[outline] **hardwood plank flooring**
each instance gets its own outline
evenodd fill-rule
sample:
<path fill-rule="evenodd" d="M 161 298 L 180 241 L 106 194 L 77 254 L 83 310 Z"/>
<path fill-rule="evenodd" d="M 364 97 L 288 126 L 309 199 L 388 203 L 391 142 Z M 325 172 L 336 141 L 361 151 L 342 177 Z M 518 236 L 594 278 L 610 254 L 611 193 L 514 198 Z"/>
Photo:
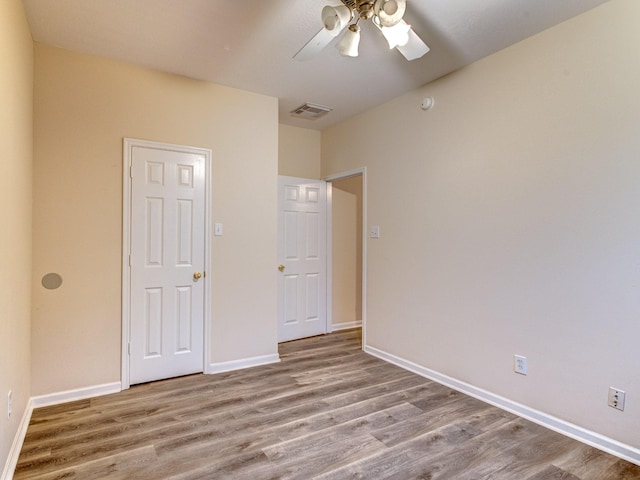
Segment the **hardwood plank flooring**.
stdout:
<path fill-rule="evenodd" d="M 640 467 L 612 456 L 365 354 L 361 349 L 361 331 L 357 329 L 280 344 L 281 363 L 215 375 L 195 375 L 139 385 L 120 393 L 34 410 L 14 476 L 15 480 L 94 479 L 186 480 L 207 479 L 302 479 L 342 480 L 347 479 L 430 479 L 601 480 L 640 479 Z"/>

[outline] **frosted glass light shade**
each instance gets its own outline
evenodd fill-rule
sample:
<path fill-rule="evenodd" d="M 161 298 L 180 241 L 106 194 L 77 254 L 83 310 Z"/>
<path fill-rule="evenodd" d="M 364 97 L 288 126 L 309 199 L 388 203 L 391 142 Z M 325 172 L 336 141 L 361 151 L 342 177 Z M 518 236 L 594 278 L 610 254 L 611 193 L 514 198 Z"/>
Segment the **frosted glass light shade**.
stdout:
<path fill-rule="evenodd" d="M 404 14 L 406 9 L 406 0 L 376 0 L 374 7 L 374 14 L 377 16 L 381 26 L 388 27 L 392 27 L 402 20 Z"/>
<path fill-rule="evenodd" d="M 342 39 L 337 46 L 338 51 L 344 56 L 357 57 L 360 38 L 360 27 L 356 24 L 352 24 L 354 25 L 350 25 Z"/>
<path fill-rule="evenodd" d="M 322 11 L 321 15 L 324 28 L 334 36 L 337 36 L 347 25 L 350 21 L 352 16 L 351 10 L 345 6 L 339 6 L 335 7 L 331 6 L 325 6 Z"/>

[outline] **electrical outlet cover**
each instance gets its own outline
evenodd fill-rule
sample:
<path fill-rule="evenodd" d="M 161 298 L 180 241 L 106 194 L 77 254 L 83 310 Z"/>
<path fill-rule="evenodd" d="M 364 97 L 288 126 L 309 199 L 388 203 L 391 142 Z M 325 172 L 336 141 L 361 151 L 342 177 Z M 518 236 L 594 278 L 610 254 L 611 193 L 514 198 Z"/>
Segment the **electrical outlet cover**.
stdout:
<path fill-rule="evenodd" d="M 610 387 L 608 397 L 608 405 L 613 408 L 617 409 L 621 411 L 624 411 L 626 395 L 625 391 L 612 387 Z"/>
<path fill-rule="evenodd" d="M 514 355 L 514 372 L 523 375 L 527 375 L 527 358 L 523 356 L 519 355 Z"/>

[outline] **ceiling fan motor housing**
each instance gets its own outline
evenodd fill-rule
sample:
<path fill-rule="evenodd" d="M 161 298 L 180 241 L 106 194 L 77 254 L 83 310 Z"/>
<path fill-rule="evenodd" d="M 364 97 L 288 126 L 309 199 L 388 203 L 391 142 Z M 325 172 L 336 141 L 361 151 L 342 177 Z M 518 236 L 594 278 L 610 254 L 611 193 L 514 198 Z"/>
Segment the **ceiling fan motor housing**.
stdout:
<path fill-rule="evenodd" d="M 355 13 L 359 19 L 368 20 L 376 16 L 381 26 L 388 27 L 394 26 L 402 20 L 406 7 L 406 0 L 341 0 L 344 5 Z"/>
<path fill-rule="evenodd" d="M 374 6 L 375 0 L 341 0 L 343 4 L 353 11 L 359 19 L 368 20 L 374 16 Z"/>
<path fill-rule="evenodd" d="M 364 19 L 362 20 L 367 20 L 371 19 L 374 15 L 374 0 L 362 0 L 358 2 L 358 12 L 359 18 Z"/>
<path fill-rule="evenodd" d="M 349 8 L 350 9 L 356 11 L 358 10 L 358 6 L 356 0 L 341 0 L 343 4 Z"/>

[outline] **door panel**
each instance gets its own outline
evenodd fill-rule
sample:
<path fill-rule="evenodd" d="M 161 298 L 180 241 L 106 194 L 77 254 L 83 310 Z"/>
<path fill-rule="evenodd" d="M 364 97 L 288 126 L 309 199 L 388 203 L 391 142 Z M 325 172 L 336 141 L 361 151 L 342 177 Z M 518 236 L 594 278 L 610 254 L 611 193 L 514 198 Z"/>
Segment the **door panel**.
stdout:
<path fill-rule="evenodd" d="M 133 146 L 131 157 L 130 334 L 130 383 L 133 384 L 203 371 L 204 289 L 204 278 L 195 278 L 193 274 L 204 270 L 205 234 L 205 156 L 201 154 L 146 146 Z"/>
<path fill-rule="evenodd" d="M 326 185 L 324 181 L 279 176 L 279 260 L 284 269 L 279 277 L 278 289 L 279 301 L 279 342 L 326 333 Z"/>
<path fill-rule="evenodd" d="M 162 289 L 156 288 L 147 288 L 145 291 L 145 314 L 144 335 L 145 347 L 144 351 L 145 359 L 150 358 L 158 357 L 162 355 L 162 347 L 161 343 L 162 335 Z"/>

